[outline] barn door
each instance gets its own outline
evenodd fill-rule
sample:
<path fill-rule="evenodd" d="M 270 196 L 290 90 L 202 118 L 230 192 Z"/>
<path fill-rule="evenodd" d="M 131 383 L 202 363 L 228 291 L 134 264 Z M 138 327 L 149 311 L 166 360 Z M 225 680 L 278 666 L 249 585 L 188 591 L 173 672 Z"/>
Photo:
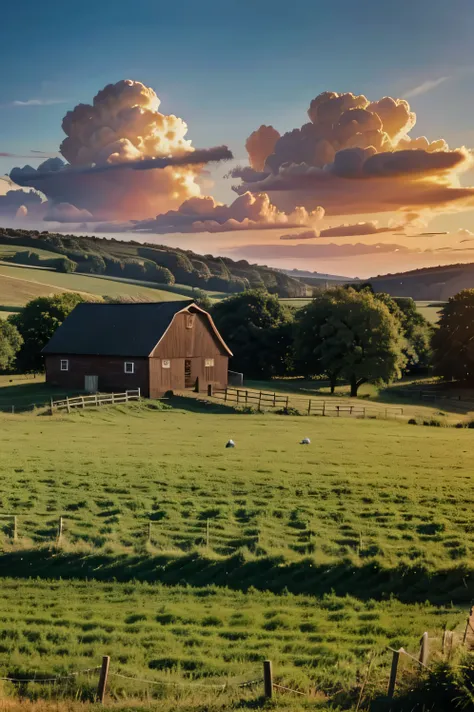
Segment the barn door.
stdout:
<path fill-rule="evenodd" d="M 85 378 L 85 385 L 84 387 L 86 392 L 91 393 L 96 393 L 98 390 L 98 376 L 92 375 L 86 375 Z"/>
<path fill-rule="evenodd" d="M 193 387 L 194 384 L 192 380 L 191 361 L 190 359 L 185 359 L 185 388 L 189 388 Z"/>

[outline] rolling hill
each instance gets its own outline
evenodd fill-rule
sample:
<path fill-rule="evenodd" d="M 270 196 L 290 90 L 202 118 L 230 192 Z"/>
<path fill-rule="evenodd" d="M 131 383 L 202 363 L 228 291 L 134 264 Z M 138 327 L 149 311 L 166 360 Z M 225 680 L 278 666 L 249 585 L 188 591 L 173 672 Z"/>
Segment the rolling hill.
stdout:
<path fill-rule="evenodd" d="M 402 273 L 390 274 L 374 277 L 366 281 L 370 282 L 375 290 L 386 292 L 394 296 L 401 296 L 411 297 L 416 300 L 425 301 L 445 301 L 463 289 L 474 288 L 474 263 L 468 263 L 419 269 Z"/>

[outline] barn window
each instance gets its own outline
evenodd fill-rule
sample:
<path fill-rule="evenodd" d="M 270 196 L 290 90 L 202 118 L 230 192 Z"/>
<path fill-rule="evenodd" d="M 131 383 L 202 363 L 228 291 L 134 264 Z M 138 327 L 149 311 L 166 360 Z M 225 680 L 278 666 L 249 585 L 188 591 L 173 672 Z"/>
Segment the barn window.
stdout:
<path fill-rule="evenodd" d="M 162 360 L 162 368 L 165 369 L 169 369 L 171 365 L 171 364 L 170 360 Z"/>
<path fill-rule="evenodd" d="M 185 315 L 186 319 L 186 328 L 190 329 L 193 328 L 193 327 L 195 316 L 194 314 L 189 314 L 189 313 Z"/>
<path fill-rule="evenodd" d="M 68 371 L 69 369 L 69 361 L 66 359 L 62 359 L 60 362 L 60 370 L 63 371 Z"/>
<path fill-rule="evenodd" d="M 209 358 L 205 359 L 205 367 L 214 367 L 214 359 L 212 358 Z"/>
<path fill-rule="evenodd" d="M 133 374 L 135 372 L 134 367 L 135 366 L 134 362 L 124 362 L 124 372 L 129 374 Z"/>

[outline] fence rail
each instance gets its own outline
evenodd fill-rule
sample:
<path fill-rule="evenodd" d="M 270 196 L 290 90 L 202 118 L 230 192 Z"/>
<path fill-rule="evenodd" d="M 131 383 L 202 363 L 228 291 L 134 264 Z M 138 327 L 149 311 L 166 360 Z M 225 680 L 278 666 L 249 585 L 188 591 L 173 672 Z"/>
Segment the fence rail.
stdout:
<path fill-rule="evenodd" d="M 111 393 L 86 395 L 54 401 L 51 398 L 50 408 L 51 414 L 56 411 L 66 410 L 70 414 L 71 409 L 78 408 L 95 407 L 105 405 L 126 403 L 130 401 L 139 401 L 141 396 L 139 388 L 135 390 L 128 390 L 122 393 Z"/>
<path fill-rule="evenodd" d="M 367 417 L 374 415 L 389 417 L 403 416 L 404 412 L 403 407 L 378 407 L 347 403 L 336 403 L 329 401 L 317 399 L 305 399 L 300 396 L 278 394 L 274 392 L 257 391 L 228 387 L 224 389 L 215 389 L 212 394 L 216 398 L 239 405 L 255 405 L 259 411 L 265 408 L 276 408 L 287 410 L 294 406 L 307 415 L 333 416 L 338 417 L 342 416 Z"/>

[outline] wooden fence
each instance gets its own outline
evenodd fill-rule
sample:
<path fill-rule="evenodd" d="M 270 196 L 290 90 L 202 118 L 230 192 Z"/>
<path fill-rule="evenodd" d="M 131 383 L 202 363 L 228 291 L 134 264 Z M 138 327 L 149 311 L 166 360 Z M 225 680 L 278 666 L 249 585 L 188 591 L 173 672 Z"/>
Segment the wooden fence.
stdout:
<path fill-rule="evenodd" d="M 97 407 L 103 405 L 112 405 L 141 400 L 140 388 L 134 390 L 128 390 L 122 393 L 111 393 L 86 395 L 54 401 L 51 398 L 50 410 L 51 414 L 56 411 L 66 410 L 69 414 L 73 408 Z"/>
<path fill-rule="evenodd" d="M 213 390 L 212 395 L 227 402 L 243 406 L 256 406 L 257 410 L 276 408 L 283 410 L 287 410 L 294 407 L 304 414 L 336 417 L 345 416 L 351 416 L 364 418 L 373 415 L 383 416 L 387 418 L 392 417 L 403 416 L 403 407 L 380 407 L 349 403 L 338 403 L 317 399 L 305 399 L 300 396 L 279 394 L 275 393 L 249 390 L 227 387 L 228 388 Z"/>

